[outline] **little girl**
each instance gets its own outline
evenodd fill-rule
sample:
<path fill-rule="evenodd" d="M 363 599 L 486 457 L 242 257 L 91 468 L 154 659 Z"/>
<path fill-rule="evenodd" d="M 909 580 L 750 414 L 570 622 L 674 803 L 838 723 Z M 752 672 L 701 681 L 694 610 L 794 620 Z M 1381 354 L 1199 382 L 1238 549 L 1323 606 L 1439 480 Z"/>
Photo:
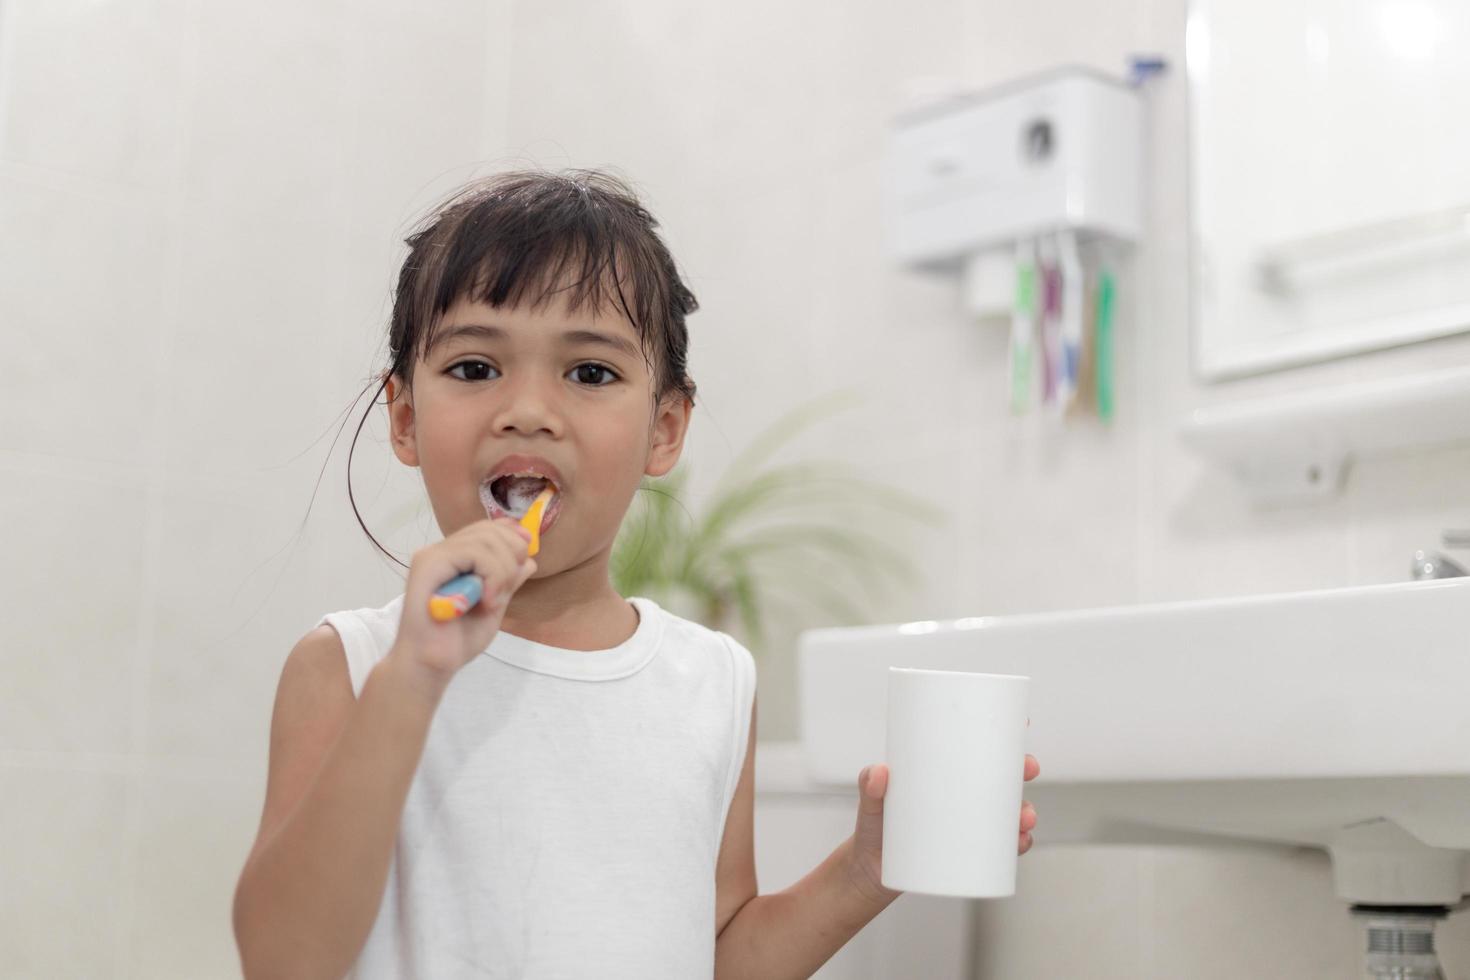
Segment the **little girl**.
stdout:
<path fill-rule="evenodd" d="M 260 831 L 235 890 L 234 927 L 246 977 L 543 978 L 779 978 L 808 976 L 899 894 L 880 884 L 884 766 L 863 770 L 856 830 L 819 867 L 784 892 L 758 896 L 752 845 L 756 670 L 750 652 L 730 637 L 613 590 L 607 566 L 615 535 L 642 477 L 666 475 L 679 460 L 696 388 L 686 373 L 686 316 L 697 308 L 650 216 L 624 184 L 594 171 L 505 173 L 470 185 L 412 233 L 396 291 L 384 377 L 393 449 L 402 463 L 419 468 L 444 539 L 414 552 L 403 593 L 383 607 L 329 613 L 295 645 L 283 667 L 272 720 L 268 782 Z M 467 615 L 444 623 L 428 616 L 429 597 L 439 586 L 468 571 L 484 579 L 484 597 Z M 516 517 L 543 487 L 555 492 L 542 518 L 537 556 Z M 1017 847 L 1028 850 L 1035 812 L 1023 806 Z M 1039 771 L 1028 755 L 1025 779 Z"/>

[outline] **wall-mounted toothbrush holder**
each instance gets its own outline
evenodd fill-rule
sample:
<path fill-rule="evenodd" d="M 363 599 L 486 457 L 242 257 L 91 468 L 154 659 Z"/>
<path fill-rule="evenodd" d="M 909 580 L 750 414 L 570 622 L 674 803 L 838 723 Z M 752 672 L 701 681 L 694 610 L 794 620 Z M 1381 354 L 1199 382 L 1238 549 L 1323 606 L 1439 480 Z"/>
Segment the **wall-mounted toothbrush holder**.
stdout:
<path fill-rule="evenodd" d="M 891 256 L 906 269 L 958 277 L 965 311 L 976 317 L 1010 317 L 1011 408 L 1020 414 L 1036 404 L 1064 411 L 1088 395 L 1103 418 L 1112 417 L 1112 333 L 1116 286 L 1115 247 L 1137 240 L 1142 230 L 1142 110 L 1137 86 L 1085 68 L 1063 68 L 988 90 L 949 98 L 898 117 L 893 127 L 887 164 L 885 214 Z"/>
<path fill-rule="evenodd" d="M 892 128 L 887 162 L 885 208 L 890 254 L 903 266 L 926 271 L 961 273 L 970 257 L 991 249 L 1009 250 L 1016 242 L 1059 231 L 1099 234 L 1123 241 L 1137 240 L 1142 230 L 1141 180 L 1142 114 L 1138 89 L 1088 68 L 1062 68 L 984 91 L 954 96 L 898 116 Z"/>

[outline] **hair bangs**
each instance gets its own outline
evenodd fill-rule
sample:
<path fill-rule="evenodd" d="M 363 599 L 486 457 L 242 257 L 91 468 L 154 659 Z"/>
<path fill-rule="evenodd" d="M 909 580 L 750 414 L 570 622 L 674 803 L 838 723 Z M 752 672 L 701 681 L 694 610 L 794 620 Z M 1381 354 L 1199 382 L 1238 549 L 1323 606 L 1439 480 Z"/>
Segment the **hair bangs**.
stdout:
<path fill-rule="evenodd" d="M 392 369 L 411 388 L 412 364 L 431 353 L 444 313 L 463 299 L 498 308 L 524 306 L 536 310 L 559 298 L 573 314 L 586 309 L 623 316 L 631 323 L 655 381 L 655 398 L 676 390 L 692 401 L 696 389 L 686 373 L 687 333 L 685 318 L 699 307 L 656 231 L 658 224 L 627 185 L 599 171 L 574 170 L 559 174 L 536 171 L 509 172 L 472 183 L 441 204 L 406 240 L 410 251 L 400 271 L 389 335 Z"/>
<path fill-rule="evenodd" d="M 636 228 L 615 220 L 618 216 L 584 202 L 563 200 L 541 201 L 542 207 L 509 208 L 504 201 L 488 197 L 467 208 L 458 222 L 444 222 L 440 230 L 447 238 L 429 253 L 439 258 L 438 269 L 424 269 L 418 306 L 424 330 L 423 353 L 431 351 L 441 318 L 455 303 L 465 299 L 497 308 L 523 306 L 540 310 L 560 295 L 571 313 L 616 311 L 633 325 L 650 368 L 656 362 L 651 322 L 668 301 L 659 275 L 638 271 L 657 269 L 657 258 L 647 254 Z"/>

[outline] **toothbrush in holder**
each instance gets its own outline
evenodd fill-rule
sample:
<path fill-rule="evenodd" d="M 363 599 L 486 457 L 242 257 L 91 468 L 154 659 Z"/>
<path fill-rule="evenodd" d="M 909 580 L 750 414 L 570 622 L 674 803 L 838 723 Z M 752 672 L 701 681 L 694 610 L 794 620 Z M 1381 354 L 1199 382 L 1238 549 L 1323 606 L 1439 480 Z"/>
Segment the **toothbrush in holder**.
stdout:
<path fill-rule="evenodd" d="M 483 592 L 483 579 L 472 572 L 463 574 L 452 579 L 436 590 L 429 600 L 429 613 L 432 619 L 442 622 L 449 621 L 464 615 L 481 600 Z M 531 534 L 527 556 L 535 556 L 539 550 L 539 538 L 542 515 L 554 495 L 553 487 L 548 486 L 535 499 L 519 521 Z"/>

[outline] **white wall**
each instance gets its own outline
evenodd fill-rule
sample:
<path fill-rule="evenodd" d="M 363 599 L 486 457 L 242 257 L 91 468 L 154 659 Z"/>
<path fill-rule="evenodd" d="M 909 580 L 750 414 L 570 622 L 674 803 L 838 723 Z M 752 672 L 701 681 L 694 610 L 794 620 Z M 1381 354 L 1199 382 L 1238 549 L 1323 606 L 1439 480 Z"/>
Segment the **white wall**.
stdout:
<path fill-rule="evenodd" d="M 486 56 L 504 42 L 505 6 L 480 0 L 436 3 L 434 17 L 401 3 L 9 0 L 0 5 L 0 492 L 6 559 L 0 578 L 0 974 L 7 977 L 237 977 L 230 923 L 230 893 L 260 817 L 272 696 L 285 653 L 325 610 L 380 603 L 400 581 L 365 543 L 347 505 L 343 473 L 349 426 L 300 534 L 335 421 L 374 367 L 405 224 L 503 141 L 506 63 Z M 358 505 L 375 530 L 415 482 L 367 432 L 354 464 Z M 379 536 L 406 557 L 414 535 Z"/>
<path fill-rule="evenodd" d="M 285 652 L 323 611 L 385 602 L 402 582 L 364 539 L 345 501 L 343 467 L 359 404 L 298 533 L 339 414 L 377 367 L 400 237 L 433 198 L 488 165 L 614 166 L 642 187 L 704 307 L 692 320 L 692 370 L 703 395 L 690 442 L 696 497 L 753 433 L 809 395 L 858 384 L 870 402 L 802 443 L 929 491 L 955 512 L 951 527 L 913 542 L 927 578 L 875 614 L 894 619 L 998 613 L 1400 580 L 1410 552 L 1467 517 L 1470 450 L 1457 449 L 1361 466 L 1342 498 L 1306 510 L 1254 513 L 1226 480 L 1183 454 L 1170 429 L 1188 409 L 1218 400 L 1465 359 L 1470 343 L 1446 341 L 1223 387 L 1199 387 L 1188 374 L 1185 91 L 1176 69 L 1150 95 L 1149 231 L 1121 312 L 1118 420 L 1042 439 L 1004 414 L 1004 331 L 960 316 L 953 284 L 899 274 L 882 257 L 876 201 L 884 128 L 910 81 L 926 75 L 981 85 L 1067 61 L 1118 71 L 1133 50 L 1182 59 L 1183 0 L 842 2 L 457 2 L 436 4 L 432 19 L 406 3 L 2 0 L 0 49 L 0 497 L 9 559 L 0 579 L 0 974 L 22 976 L 233 976 L 228 897 L 259 818 L 271 697 Z M 1194 977 L 1351 975 L 1354 936 L 1319 855 L 1273 849 L 1047 848 L 1043 813 L 1039 849 L 1023 860 L 1021 897 L 985 908 L 976 955 L 985 976 Z M 400 557 L 435 532 L 426 509 L 417 525 L 382 533 L 393 510 L 422 491 L 387 452 L 379 408 L 353 459 L 358 509 Z M 837 843 L 849 823 L 836 813 L 760 840 L 764 891 L 782 887 Z M 795 733 L 789 653 L 761 662 L 762 735 L 782 739 Z M 1470 970 L 1470 932 L 1456 922 L 1441 937 L 1453 977 Z M 921 908 L 908 896 L 879 920 L 904 922 Z"/>
<path fill-rule="evenodd" d="M 871 394 L 868 405 L 804 443 L 927 490 L 955 512 L 949 531 L 913 542 L 928 571 L 921 591 L 880 612 L 895 619 L 944 618 L 1404 580 L 1410 554 L 1470 517 L 1470 449 L 1460 448 L 1360 465 L 1342 498 L 1302 510 L 1255 512 L 1229 481 L 1184 453 L 1172 430 L 1189 410 L 1219 401 L 1466 360 L 1470 345 L 1464 337 L 1222 386 L 1200 386 L 1189 374 L 1187 113 L 1183 71 L 1184 0 L 1097 4 L 1071 0 L 933 0 L 920 4 L 757 1 L 735 4 L 649 2 L 593 5 L 547 0 L 516 5 L 508 147 L 551 165 L 616 165 L 642 183 L 704 307 L 692 321 L 692 370 L 704 397 L 692 430 L 692 464 L 713 476 L 754 433 L 804 396 L 855 383 Z M 1049 439 L 1005 414 L 1005 330 L 961 315 L 954 284 L 899 274 L 882 258 L 877 203 L 884 128 L 911 80 L 929 77 L 982 86 L 1062 63 L 1083 63 L 1119 75 L 1132 52 L 1162 53 L 1175 68 L 1151 89 L 1148 112 L 1148 231 L 1120 317 L 1118 418 L 1110 429 L 1084 423 Z M 1047 848 L 1044 812 L 1036 851 L 1023 860 L 1021 899 L 986 906 L 978 924 L 984 977 L 1344 977 L 1357 973 L 1357 933 L 1333 893 L 1325 856 L 1274 848 Z M 768 738 L 794 735 L 789 654 L 761 662 L 762 732 Z M 1441 927 L 1443 956 L 1452 976 L 1470 976 L 1470 929 L 1455 920 Z"/>

